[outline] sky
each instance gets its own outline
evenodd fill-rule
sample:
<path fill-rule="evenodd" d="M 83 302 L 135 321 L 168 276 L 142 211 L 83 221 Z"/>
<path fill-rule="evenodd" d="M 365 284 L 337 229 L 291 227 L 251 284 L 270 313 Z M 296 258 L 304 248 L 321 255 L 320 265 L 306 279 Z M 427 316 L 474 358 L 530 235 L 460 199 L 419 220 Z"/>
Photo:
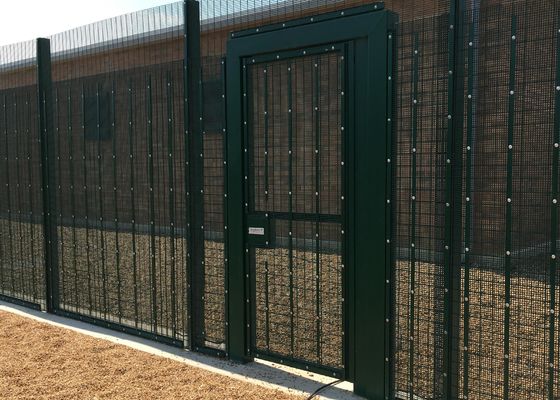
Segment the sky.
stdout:
<path fill-rule="evenodd" d="M 50 35 L 83 25 L 123 14 L 173 2 L 173 0 L 0 0 L 0 46 Z"/>

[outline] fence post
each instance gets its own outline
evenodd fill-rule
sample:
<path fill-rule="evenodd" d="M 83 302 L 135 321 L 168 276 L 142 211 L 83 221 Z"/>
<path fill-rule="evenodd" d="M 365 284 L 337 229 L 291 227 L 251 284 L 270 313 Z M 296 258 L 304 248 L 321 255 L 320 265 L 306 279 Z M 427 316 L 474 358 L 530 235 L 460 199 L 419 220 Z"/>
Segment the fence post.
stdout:
<path fill-rule="evenodd" d="M 56 212 L 55 155 L 55 142 L 53 136 L 52 101 L 52 89 L 50 39 L 39 38 L 36 42 L 37 60 L 37 83 L 39 130 L 39 137 L 41 152 L 42 197 L 43 205 L 43 226 L 45 250 L 45 269 L 46 303 L 47 312 L 54 312 L 59 303 L 58 266 L 58 242 L 56 224 Z"/>
<path fill-rule="evenodd" d="M 459 399 L 459 379 L 460 373 L 459 366 L 461 306 L 461 267 L 463 250 L 462 235 L 463 171 L 464 77 L 464 19 L 466 7 L 465 0 L 453 0 L 450 4 L 448 39 L 449 38 L 448 107 L 447 153 L 445 179 L 445 257 L 444 332 L 444 398 L 451 399 Z"/>
<path fill-rule="evenodd" d="M 204 291 L 204 234 L 203 227 L 204 221 L 203 206 L 203 160 L 201 156 L 203 149 L 202 144 L 200 98 L 200 35 L 199 2 L 194 0 L 184 0 L 184 125 L 185 133 L 186 181 L 188 224 L 188 257 L 187 274 L 188 280 L 187 289 L 188 293 L 187 320 L 189 331 L 189 344 L 192 351 L 205 344 L 197 341 L 203 336 L 204 324 L 204 314 L 202 306 L 202 298 Z"/>

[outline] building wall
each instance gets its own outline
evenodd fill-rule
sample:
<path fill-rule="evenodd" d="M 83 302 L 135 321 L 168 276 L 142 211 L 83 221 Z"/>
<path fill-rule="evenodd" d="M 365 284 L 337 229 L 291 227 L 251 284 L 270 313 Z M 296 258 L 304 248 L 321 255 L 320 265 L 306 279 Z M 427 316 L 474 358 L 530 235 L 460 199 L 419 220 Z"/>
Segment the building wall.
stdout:
<path fill-rule="evenodd" d="M 441 154 L 445 145 L 446 126 L 441 118 L 445 115 L 447 89 L 443 80 L 447 66 L 446 47 L 447 2 L 420 2 L 411 7 L 405 0 L 386 2 L 386 7 L 398 13 L 401 20 L 398 62 L 397 127 L 401 153 L 397 161 L 402 171 L 399 182 L 399 212 L 403 237 L 408 235 L 410 175 L 404 168 L 410 168 L 409 135 L 412 130 L 411 106 L 412 56 L 415 35 L 421 53 L 419 71 L 420 90 L 418 94 L 421 98 L 417 127 L 419 143 L 417 169 L 419 179 L 418 220 L 418 237 L 429 242 L 442 225 L 443 177 Z M 507 102 L 501 94 L 507 91 L 507 76 L 509 47 L 507 40 L 508 18 L 496 19 L 496 14 L 508 10 L 500 1 L 484 1 L 480 13 L 480 29 L 478 63 L 475 77 L 479 90 L 476 105 L 476 135 L 478 145 L 473 173 L 473 225 L 478 231 L 474 246 L 480 246 L 480 252 L 501 253 L 504 241 L 504 208 L 501 200 L 495 198 L 498 191 L 503 192 L 505 180 L 494 179 L 505 174 L 505 154 L 501 149 L 507 136 Z M 113 81 L 117 82 L 115 100 L 117 149 L 125 155 L 128 143 L 126 81 L 132 79 L 134 88 L 140 93 L 146 85 L 143 76 L 170 71 L 174 84 L 173 103 L 179 111 L 182 92 L 180 85 L 180 61 L 183 57 L 182 38 L 176 36 L 150 43 L 139 43 L 114 50 L 103 49 L 53 61 L 53 78 L 59 103 L 57 124 L 63 129 L 68 126 L 66 99 L 69 93 L 74 100 L 71 123 L 75 133 L 80 124 L 81 79 L 88 77 L 89 83 L 84 87 L 86 97 L 95 97 L 95 85 L 99 83 L 104 102 L 111 101 L 108 95 Z M 202 34 L 202 73 L 206 152 L 205 165 L 209 172 L 205 179 L 209 200 L 222 193 L 217 182 L 223 182 L 222 164 L 223 146 L 219 130 L 221 117 L 215 115 L 222 111 L 220 91 L 223 71 L 221 61 L 230 31 L 278 21 L 283 18 L 302 17 L 339 8 L 338 3 L 331 6 L 308 10 L 292 10 L 281 16 L 266 16 L 253 22 L 233 21 L 228 25 L 210 20 Z M 550 129 L 550 109 L 530 109 L 530 104 L 546 102 L 547 93 L 541 89 L 554 77 L 531 82 L 526 72 L 522 79 L 528 82 L 526 92 L 517 107 L 522 109 L 523 119 L 517 123 L 515 130 Z M 538 58 L 541 71 L 550 71 L 547 43 L 543 41 L 526 44 L 520 51 L 518 71 L 530 71 L 533 60 Z M 1 74 L 0 87 L 24 86 L 26 94 L 35 78 L 33 68 Z M 521 140 L 523 144 L 516 148 L 520 157 L 532 157 L 536 163 L 541 155 L 538 141 L 527 134 Z M 517 190 L 541 184 L 551 171 L 537 170 L 524 171 Z M 519 16 L 520 31 L 530 33 L 532 22 L 545 4 Z M 135 116 L 138 153 L 145 154 L 144 119 L 139 113 Z M 538 221 L 546 220 L 546 214 L 521 222 L 517 229 L 529 232 L 538 232 Z M 166 124 L 160 124 L 156 130 L 155 151 L 165 152 Z M 102 163 L 104 186 L 110 187 L 112 162 L 111 157 L 104 157 Z M 220 226 L 223 207 L 216 203 L 212 206 L 210 219 Z M 167 101 L 161 90 L 153 98 L 153 109 L 164 109 Z M 100 142 L 101 153 L 112 155 L 112 139 Z M 93 155 L 87 181 L 98 181 Z M 130 200 L 129 192 L 119 191 L 118 204 L 127 205 Z M 59 182 L 69 181 L 69 167 L 59 170 Z M 531 246 L 535 235 L 524 234 L 522 246 Z M 117 170 L 125 170 L 128 160 L 117 157 Z M 177 129 L 182 124 L 182 113 L 176 113 L 175 121 Z M 71 193 L 62 190 L 61 201 L 67 203 Z M 70 154 L 63 139 L 59 151 Z M 94 155 L 96 144 L 88 141 L 87 147 Z M 181 131 L 174 128 L 178 143 L 182 143 Z M 144 181 L 136 194 L 147 193 Z M 147 209 L 140 209 L 141 220 L 146 220 Z M 364 1 L 348 1 L 347 6 L 360 5 Z M 107 204 L 104 209 L 107 214 L 115 209 Z M 165 159 L 159 156 L 158 161 L 164 170 Z M 145 110 L 145 104 L 135 104 L 138 110 Z M 535 209 L 544 213 L 545 208 L 535 204 Z M 177 181 L 185 181 L 178 171 Z M 553 20 L 547 19 L 542 22 L 550 25 Z"/>

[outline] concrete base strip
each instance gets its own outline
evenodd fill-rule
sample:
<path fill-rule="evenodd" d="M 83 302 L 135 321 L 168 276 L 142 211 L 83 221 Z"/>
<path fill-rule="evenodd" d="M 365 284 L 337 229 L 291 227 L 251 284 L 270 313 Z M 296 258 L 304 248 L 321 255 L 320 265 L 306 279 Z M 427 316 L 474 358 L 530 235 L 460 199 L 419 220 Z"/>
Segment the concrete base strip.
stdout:
<path fill-rule="evenodd" d="M 0 310 L 16 314 L 55 326 L 72 330 L 93 337 L 109 341 L 151 354 L 184 363 L 188 365 L 264 387 L 298 395 L 308 395 L 325 384 L 332 382 L 334 378 L 292 368 L 261 360 L 243 365 L 180 349 L 119 332 L 88 324 L 79 321 L 37 311 L 0 301 Z M 361 398 L 352 393 L 353 385 L 348 382 L 343 382 L 322 392 L 317 398 L 329 400 L 356 400 Z"/>

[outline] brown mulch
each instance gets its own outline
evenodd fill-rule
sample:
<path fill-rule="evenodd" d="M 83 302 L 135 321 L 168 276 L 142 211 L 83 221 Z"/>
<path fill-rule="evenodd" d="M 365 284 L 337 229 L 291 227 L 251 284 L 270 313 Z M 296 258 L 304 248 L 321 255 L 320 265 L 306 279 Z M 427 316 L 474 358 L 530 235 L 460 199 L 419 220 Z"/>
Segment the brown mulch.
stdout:
<path fill-rule="evenodd" d="M 7 399 L 163 399 L 295 399 L 299 397 L 255 385 L 123 346 L 6 312 L 0 312 L 0 399 Z"/>

